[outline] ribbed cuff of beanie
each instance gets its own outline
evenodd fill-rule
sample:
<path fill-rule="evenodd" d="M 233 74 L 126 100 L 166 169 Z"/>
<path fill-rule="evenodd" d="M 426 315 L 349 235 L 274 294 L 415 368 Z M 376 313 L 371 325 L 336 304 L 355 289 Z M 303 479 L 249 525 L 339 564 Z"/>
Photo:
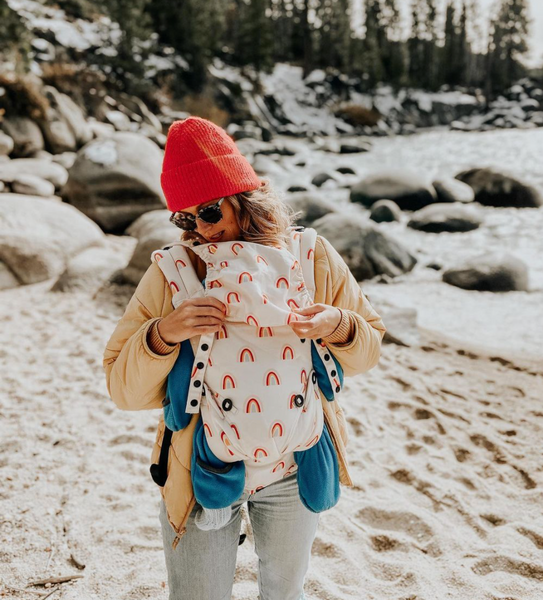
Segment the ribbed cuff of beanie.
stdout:
<path fill-rule="evenodd" d="M 165 342 L 161 337 L 158 331 L 158 323 L 161 321 L 158 318 L 148 330 L 147 339 L 147 343 L 152 352 L 156 354 L 163 355 L 170 354 L 179 344 L 171 345 Z"/>
<path fill-rule="evenodd" d="M 334 331 L 327 336 L 322 339 L 329 343 L 339 344 L 343 344 L 347 343 L 351 341 L 352 333 L 351 320 L 348 312 L 339 309 L 341 313 L 341 319 L 338 325 Z"/>

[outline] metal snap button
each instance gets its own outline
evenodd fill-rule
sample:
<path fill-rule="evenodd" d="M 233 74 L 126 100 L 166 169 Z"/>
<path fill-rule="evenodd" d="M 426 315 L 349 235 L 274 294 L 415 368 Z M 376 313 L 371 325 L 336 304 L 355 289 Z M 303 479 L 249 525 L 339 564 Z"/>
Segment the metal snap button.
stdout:
<path fill-rule="evenodd" d="M 294 401 L 295 405 L 298 407 L 299 407 L 303 406 L 304 402 L 304 397 L 301 395 L 296 395 Z"/>
<path fill-rule="evenodd" d="M 316 340 L 317 345 L 318 344 L 322 344 L 322 339 L 320 338 Z"/>
<path fill-rule="evenodd" d="M 232 408 L 233 404 L 231 400 L 227 398 L 222 401 L 222 406 L 223 410 L 228 411 L 230 411 Z"/>
<path fill-rule="evenodd" d="M 209 347 L 208 344 L 204 344 L 206 343 L 202 344 L 201 348 L 203 351 L 207 351 Z"/>
<path fill-rule="evenodd" d="M 199 369 L 202 369 L 204 367 L 204 363 L 202 362 L 198 362 L 196 366 L 198 370 Z"/>
<path fill-rule="evenodd" d="M 316 383 L 317 379 L 317 376 L 315 372 L 313 372 L 312 375 L 312 382 L 315 383 Z"/>
<path fill-rule="evenodd" d="M 199 387 L 201 386 L 201 381 L 198 380 L 194 382 L 194 387 L 198 388 Z"/>
<path fill-rule="evenodd" d="M 198 401 L 197 399 L 196 399 L 192 399 L 190 402 L 191 406 L 195 407 L 196 405 L 197 407 Z"/>
<path fill-rule="evenodd" d="M 335 377 L 337 374 L 336 370 L 332 370 L 331 373 L 332 377 Z"/>
<path fill-rule="evenodd" d="M 340 391 L 341 388 L 338 386 L 337 385 L 335 391 L 337 392 L 341 392 Z"/>
<path fill-rule="evenodd" d="M 331 360 L 330 359 L 330 355 L 329 354 L 325 354 L 324 356 L 324 360 L 327 361 Z"/>

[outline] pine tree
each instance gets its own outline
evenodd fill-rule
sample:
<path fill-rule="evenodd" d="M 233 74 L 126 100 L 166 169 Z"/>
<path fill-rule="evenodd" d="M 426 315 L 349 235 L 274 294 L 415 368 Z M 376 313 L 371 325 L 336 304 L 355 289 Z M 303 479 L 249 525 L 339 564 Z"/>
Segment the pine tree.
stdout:
<path fill-rule="evenodd" d="M 241 65 L 252 65 L 257 71 L 264 70 L 270 70 L 273 66 L 273 38 L 270 18 L 271 14 L 271 7 L 270 0 L 241 0 L 238 5 L 239 32 L 236 42 L 236 57 Z"/>
<path fill-rule="evenodd" d="M 487 90 L 501 90 L 510 85 L 524 74 L 525 70 L 520 61 L 521 57 L 528 50 L 526 42 L 529 31 L 529 24 L 527 4 L 526 0 L 502 0 L 497 14 L 491 23 L 491 32 L 488 52 L 489 62 L 489 70 L 487 84 Z"/>
<path fill-rule="evenodd" d="M 18 70 L 22 71 L 26 71 L 29 65 L 30 60 L 29 56 L 30 50 L 30 36 L 26 27 L 17 13 L 11 9 L 5 1 L 0 1 L 0 55 L 4 61 L 11 61 Z"/>

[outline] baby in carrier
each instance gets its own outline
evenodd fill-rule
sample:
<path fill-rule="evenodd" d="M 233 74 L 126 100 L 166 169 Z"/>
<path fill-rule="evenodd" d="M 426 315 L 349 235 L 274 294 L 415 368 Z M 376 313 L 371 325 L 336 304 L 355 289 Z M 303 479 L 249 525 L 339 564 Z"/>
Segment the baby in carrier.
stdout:
<path fill-rule="evenodd" d="M 201 413 L 194 434 L 191 474 L 196 499 L 203 508 L 195 522 L 202 529 L 216 529 L 227 523 L 231 514 L 231 505 L 245 492 L 253 493 L 274 482 L 297 472 L 300 499 L 309 510 L 320 512 L 334 506 L 339 498 L 339 474 L 336 454 L 324 420 L 319 390 L 330 402 L 342 387 L 343 375 L 340 365 L 322 341 L 298 338 L 288 323 L 299 318 L 293 310 L 313 305 L 314 287 L 314 249 L 316 233 L 313 229 L 291 228 L 290 250 L 242 241 L 199 244 L 194 241 L 178 242 L 152 254 L 172 287 L 174 308 L 189 296 L 214 296 L 226 306 L 225 323 L 217 333 L 202 335 L 196 348 L 184 341 L 177 361 L 169 375 L 164 410 L 165 425 L 172 431 L 184 429 L 194 413 Z M 205 288 L 197 279 L 184 247 L 190 247 L 207 265 Z"/>

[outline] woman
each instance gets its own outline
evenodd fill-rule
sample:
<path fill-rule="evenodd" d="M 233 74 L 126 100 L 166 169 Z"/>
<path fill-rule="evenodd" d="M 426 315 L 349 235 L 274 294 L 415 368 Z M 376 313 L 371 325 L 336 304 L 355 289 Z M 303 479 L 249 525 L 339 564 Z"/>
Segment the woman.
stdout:
<path fill-rule="evenodd" d="M 187 427 L 173 433 L 169 455 L 167 480 L 162 490 L 161 520 L 171 600 L 225 600 L 231 598 L 240 528 L 240 506 L 247 501 L 259 561 L 258 582 L 261 600 L 298 600 L 304 598 L 303 585 L 319 515 L 307 509 L 300 500 L 296 471 L 258 490 L 246 490 L 233 505 L 227 522 L 219 528 L 200 528 L 195 520 L 202 513 L 194 495 L 190 471 L 194 437 L 199 415 L 194 413 Z M 241 240 L 286 249 L 292 217 L 286 207 L 275 195 L 268 184 L 261 182 L 248 162 L 222 129 L 203 119 L 193 117 L 173 124 L 168 134 L 161 181 L 173 222 L 184 230 L 183 239 L 208 244 Z M 129 410 L 162 408 L 168 376 L 178 358 L 188 357 L 190 363 L 199 337 L 218 332 L 225 322 L 226 306 L 211 296 L 188 299 L 173 310 L 171 289 L 156 263 L 152 263 L 139 284 L 105 350 L 104 363 L 109 393 L 119 408 Z M 322 340 L 340 364 L 346 377 L 365 372 L 377 364 L 385 328 L 379 316 L 370 305 L 341 257 L 325 239 L 318 236 L 314 253 L 315 296 L 313 305 L 295 312 L 300 317 L 289 324 L 300 339 Z M 337 401 L 323 401 L 324 420 L 337 453 L 340 483 L 351 485 L 345 453 L 347 434 L 343 413 Z M 188 253 L 200 281 L 206 277 L 206 265 L 195 252 Z M 152 461 L 157 462 L 164 433 L 164 423 L 160 420 Z"/>

